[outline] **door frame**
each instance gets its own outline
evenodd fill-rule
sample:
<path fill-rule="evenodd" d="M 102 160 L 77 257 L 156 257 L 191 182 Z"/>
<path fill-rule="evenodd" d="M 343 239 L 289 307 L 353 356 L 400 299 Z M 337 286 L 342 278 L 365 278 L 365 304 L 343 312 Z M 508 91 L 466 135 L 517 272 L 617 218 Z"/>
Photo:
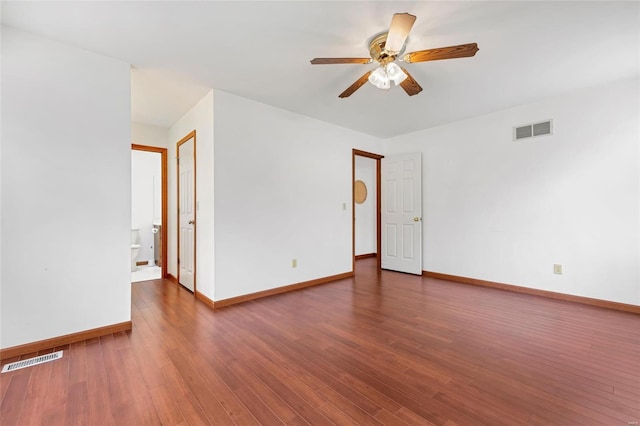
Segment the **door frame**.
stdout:
<path fill-rule="evenodd" d="M 131 149 L 133 150 L 157 153 L 161 154 L 161 212 L 162 216 L 161 223 L 161 248 L 162 252 L 161 259 L 161 278 L 167 278 L 168 246 L 168 178 L 168 152 L 167 148 L 142 145 L 131 143 Z"/>
<path fill-rule="evenodd" d="M 194 129 L 176 143 L 176 186 L 177 190 L 176 207 L 176 220 L 177 224 L 176 231 L 177 241 L 176 250 L 177 266 L 176 279 L 179 286 L 180 285 L 180 173 L 179 150 L 180 146 L 193 138 L 193 188 L 194 197 L 193 198 L 194 225 L 193 250 L 193 294 L 197 295 L 197 281 L 196 277 L 197 259 L 197 208 L 197 199 L 196 195 L 197 181 L 196 176 L 197 176 L 196 134 L 196 130 Z"/>
<path fill-rule="evenodd" d="M 381 160 L 385 156 L 356 149 L 352 149 L 352 233 L 352 271 L 355 272 L 355 263 L 356 259 L 355 248 L 355 237 L 356 239 L 355 220 L 355 168 L 356 156 L 359 156 L 374 159 L 376 162 L 376 239 L 377 237 L 376 246 L 377 269 L 381 271 L 381 186 Z"/>

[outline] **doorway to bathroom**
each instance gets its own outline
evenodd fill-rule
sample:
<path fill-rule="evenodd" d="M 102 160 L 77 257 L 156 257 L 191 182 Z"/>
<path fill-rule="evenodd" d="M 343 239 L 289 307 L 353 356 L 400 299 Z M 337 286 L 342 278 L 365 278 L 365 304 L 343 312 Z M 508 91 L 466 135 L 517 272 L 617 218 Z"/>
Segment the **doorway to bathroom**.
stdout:
<path fill-rule="evenodd" d="M 136 282 L 163 278 L 167 276 L 167 157 L 167 148 L 156 147 L 132 144 L 131 169 L 131 180 L 132 184 L 131 197 L 131 224 L 132 230 L 131 253 L 131 281 Z"/>

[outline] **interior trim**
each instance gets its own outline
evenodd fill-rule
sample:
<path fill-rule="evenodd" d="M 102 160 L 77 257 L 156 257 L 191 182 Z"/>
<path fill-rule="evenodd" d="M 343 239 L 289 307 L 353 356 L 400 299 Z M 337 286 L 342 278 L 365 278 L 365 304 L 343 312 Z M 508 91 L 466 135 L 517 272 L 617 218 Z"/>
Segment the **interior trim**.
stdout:
<path fill-rule="evenodd" d="M 355 258 L 357 260 L 358 260 L 366 258 L 376 257 L 377 255 L 377 253 L 369 253 L 367 254 L 356 255 Z"/>
<path fill-rule="evenodd" d="M 449 281 L 495 288 L 508 291 L 567 301 L 621 311 L 640 314 L 640 306 L 605 300 L 567 294 L 501 283 L 472 278 L 439 273 L 427 271 L 423 271 L 423 276 Z"/>
<path fill-rule="evenodd" d="M 128 331 L 132 329 L 132 320 L 124 322 L 74 333 L 52 338 L 25 344 L 2 349 L 0 351 L 0 361 L 5 359 L 55 348 L 99 337 L 124 331 Z"/>
<path fill-rule="evenodd" d="M 177 277 L 173 275 L 170 273 L 168 273 L 166 278 L 173 283 L 177 285 L 178 283 Z"/>
<path fill-rule="evenodd" d="M 131 143 L 132 150 L 136 150 L 159 153 L 161 156 L 161 193 L 162 191 L 161 200 L 162 217 L 161 220 L 161 249 L 162 253 L 161 258 L 161 277 L 163 278 L 167 277 L 168 242 L 168 168 L 168 159 L 167 148 L 141 145 Z"/>
<path fill-rule="evenodd" d="M 195 293 L 196 298 L 201 301 L 209 307 L 213 309 L 216 309 L 215 302 L 200 292 L 196 290 Z"/>
<path fill-rule="evenodd" d="M 354 275 L 354 271 L 344 273 L 325 277 L 308 281 L 284 286 L 239 296 L 213 302 L 216 309 L 231 305 L 245 302 L 282 293 L 293 291 L 307 287 L 331 282 L 355 276 Z"/>

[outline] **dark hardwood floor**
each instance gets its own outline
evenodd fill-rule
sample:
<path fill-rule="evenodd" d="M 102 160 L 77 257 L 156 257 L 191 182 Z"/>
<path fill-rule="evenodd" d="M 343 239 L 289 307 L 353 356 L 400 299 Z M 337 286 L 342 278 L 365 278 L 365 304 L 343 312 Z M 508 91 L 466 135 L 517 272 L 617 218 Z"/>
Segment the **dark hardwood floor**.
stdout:
<path fill-rule="evenodd" d="M 627 425 L 640 421 L 640 319 L 638 315 L 543 298 L 389 272 L 376 273 L 374 259 L 358 260 L 356 277 L 212 311 L 186 291 L 163 279 L 133 284 L 132 331 L 67 346 L 61 360 L 0 375 L 1 425 L 84 425 L 323 424 L 550 425 L 592 424 Z"/>

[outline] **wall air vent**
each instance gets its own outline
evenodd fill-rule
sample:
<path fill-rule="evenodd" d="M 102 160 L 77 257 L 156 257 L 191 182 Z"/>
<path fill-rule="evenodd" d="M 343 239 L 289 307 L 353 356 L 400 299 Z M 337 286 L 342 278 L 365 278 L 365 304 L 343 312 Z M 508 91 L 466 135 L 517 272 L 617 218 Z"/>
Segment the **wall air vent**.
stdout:
<path fill-rule="evenodd" d="M 552 124 L 552 120 L 547 120 L 547 121 L 519 126 L 513 128 L 513 135 L 514 141 L 517 140 L 534 137 L 546 135 L 551 135 L 553 127 Z"/>

